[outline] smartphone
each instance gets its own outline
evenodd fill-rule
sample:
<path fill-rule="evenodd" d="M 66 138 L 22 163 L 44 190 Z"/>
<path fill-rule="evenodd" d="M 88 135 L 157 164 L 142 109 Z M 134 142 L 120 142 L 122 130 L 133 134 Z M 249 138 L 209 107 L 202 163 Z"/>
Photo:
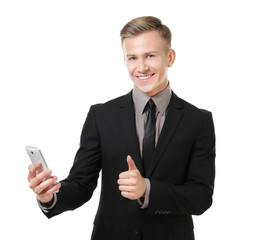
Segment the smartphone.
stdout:
<path fill-rule="evenodd" d="M 39 173 L 43 171 L 48 168 L 47 164 L 40 149 L 39 149 L 35 147 L 25 146 L 27 147 L 25 147 L 28 154 L 30 158 L 32 163 L 34 164 L 39 161 L 41 162 L 41 166 L 39 170 L 36 172 Z"/>
<path fill-rule="evenodd" d="M 48 168 L 47 164 L 40 149 L 39 149 L 35 147 L 25 146 L 27 147 L 25 147 L 28 154 L 30 158 L 32 163 L 34 164 L 39 161 L 41 162 L 41 167 L 40 167 L 38 171 L 37 169 L 37 174 L 43 171 Z M 47 188 L 50 188 L 56 184 L 57 182 L 55 183 L 49 187 Z M 43 182 L 49 178 L 45 178 L 47 179 L 43 179 L 42 182 Z M 60 190 L 56 191 L 56 193 L 60 192 L 58 191 Z"/>

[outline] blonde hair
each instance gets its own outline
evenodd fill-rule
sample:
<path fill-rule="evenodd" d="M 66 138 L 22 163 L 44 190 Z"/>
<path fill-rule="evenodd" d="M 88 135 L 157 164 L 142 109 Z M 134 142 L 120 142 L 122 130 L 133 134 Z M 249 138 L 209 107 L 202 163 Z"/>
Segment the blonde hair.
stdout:
<path fill-rule="evenodd" d="M 162 38 L 166 41 L 167 44 L 169 49 L 171 48 L 171 32 L 169 28 L 165 25 L 163 25 L 160 19 L 152 16 L 142 16 L 144 17 L 139 17 L 132 20 L 125 25 L 122 29 L 120 33 L 121 41 L 123 44 L 123 40 L 126 38 L 132 37 L 137 35 L 148 31 L 157 30 Z"/>

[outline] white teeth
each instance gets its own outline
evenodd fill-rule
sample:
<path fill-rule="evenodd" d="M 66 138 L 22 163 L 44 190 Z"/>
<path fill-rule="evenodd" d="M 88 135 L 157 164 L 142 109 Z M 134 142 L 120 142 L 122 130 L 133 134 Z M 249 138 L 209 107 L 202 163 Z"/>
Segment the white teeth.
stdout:
<path fill-rule="evenodd" d="M 139 79 L 144 80 L 152 76 L 150 75 L 147 76 L 139 77 Z"/>

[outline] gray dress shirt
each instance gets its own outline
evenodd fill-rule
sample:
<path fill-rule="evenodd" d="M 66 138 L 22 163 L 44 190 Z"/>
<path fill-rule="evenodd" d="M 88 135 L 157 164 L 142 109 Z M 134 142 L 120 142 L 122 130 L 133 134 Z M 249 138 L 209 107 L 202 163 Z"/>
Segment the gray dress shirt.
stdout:
<path fill-rule="evenodd" d="M 146 105 L 150 98 L 149 96 L 142 92 L 135 86 L 133 89 L 133 99 L 135 112 L 136 130 L 137 135 L 139 142 L 140 153 L 142 154 L 143 145 L 144 131 L 147 118 L 148 112 L 144 110 Z M 166 89 L 161 92 L 153 97 L 152 98 L 156 106 L 156 114 L 155 144 L 157 144 L 158 139 L 160 135 L 165 119 L 166 115 L 166 111 L 170 101 L 172 92 L 169 84 Z M 145 194 L 144 203 L 139 198 L 138 202 L 142 205 L 141 208 L 147 208 L 149 203 L 149 197 L 151 189 L 150 183 L 149 179 L 145 178 L 147 188 Z"/>

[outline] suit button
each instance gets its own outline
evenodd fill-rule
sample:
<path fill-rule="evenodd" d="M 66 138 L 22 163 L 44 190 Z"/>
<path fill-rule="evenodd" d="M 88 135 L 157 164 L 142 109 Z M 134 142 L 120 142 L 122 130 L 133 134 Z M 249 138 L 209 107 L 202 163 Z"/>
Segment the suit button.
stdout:
<path fill-rule="evenodd" d="M 134 229 L 134 234 L 137 235 L 139 235 L 141 233 L 139 229 L 137 228 Z"/>

